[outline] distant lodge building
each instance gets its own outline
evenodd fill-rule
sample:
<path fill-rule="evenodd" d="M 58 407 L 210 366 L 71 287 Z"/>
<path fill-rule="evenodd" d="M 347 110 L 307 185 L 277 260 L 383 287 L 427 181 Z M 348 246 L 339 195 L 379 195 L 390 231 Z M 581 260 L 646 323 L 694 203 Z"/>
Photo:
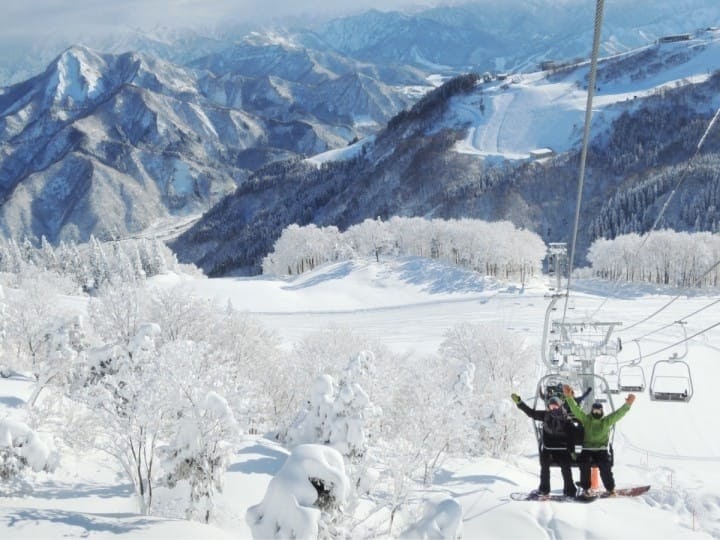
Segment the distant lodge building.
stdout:
<path fill-rule="evenodd" d="M 683 41 L 687 41 L 691 39 L 692 35 L 688 33 L 684 34 L 680 34 L 670 35 L 663 36 L 658 39 L 658 43 L 667 43 Z"/>
<path fill-rule="evenodd" d="M 555 60 L 545 60 L 540 62 L 538 66 L 541 71 L 550 71 L 559 70 L 563 68 L 567 68 L 579 64 L 585 60 L 581 57 L 576 57 L 575 59 L 559 61 Z"/>
<path fill-rule="evenodd" d="M 535 160 L 552 156 L 556 153 L 550 148 L 539 148 L 530 151 L 529 153 L 531 159 Z"/>

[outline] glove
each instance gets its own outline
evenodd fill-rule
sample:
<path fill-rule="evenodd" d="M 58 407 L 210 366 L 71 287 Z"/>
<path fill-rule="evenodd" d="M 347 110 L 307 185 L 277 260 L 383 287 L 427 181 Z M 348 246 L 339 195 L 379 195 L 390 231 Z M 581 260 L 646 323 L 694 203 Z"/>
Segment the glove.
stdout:
<path fill-rule="evenodd" d="M 568 397 L 573 395 L 573 393 L 572 388 L 568 385 L 563 385 L 563 394 Z"/>
<path fill-rule="evenodd" d="M 576 461 L 577 457 L 576 453 L 575 452 L 571 452 L 570 455 L 570 457 L 572 461 Z"/>
<path fill-rule="evenodd" d="M 521 401 L 521 400 L 520 396 L 514 393 L 512 395 L 511 393 L 511 398 L 515 404 L 519 404 Z"/>
<path fill-rule="evenodd" d="M 626 399 L 626 403 L 631 406 L 634 402 L 636 398 L 637 397 L 633 394 L 629 394 Z"/>

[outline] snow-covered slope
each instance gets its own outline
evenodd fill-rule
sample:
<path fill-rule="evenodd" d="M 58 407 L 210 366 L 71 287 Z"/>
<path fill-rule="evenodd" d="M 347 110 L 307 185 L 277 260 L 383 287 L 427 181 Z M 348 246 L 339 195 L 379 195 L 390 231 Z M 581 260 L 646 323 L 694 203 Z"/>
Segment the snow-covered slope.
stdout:
<path fill-rule="evenodd" d="M 578 538 L 661 538 L 707 540 L 720 536 L 720 472 L 716 465 L 720 458 L 720 448 L 714 433 L 716 405 L 714 385 L 720 374 L 714 346 L 716 330 L 689 341 L 689 359 L 695 384 L 695 394 L 689 403 L 658 403 L 641 392 L 630 413 L 619 423 L 615 439 L 615 475 L 619 486 L 650 483 L 651 491 L 639 498 L 601 500 L 591 504 L 512 502 L 508 494 L 537 488 L 537 448 L 528 423 L 524 451 L 503 460 L 459 457 L 448 461 L 430 486 L 415 485 L 410 499 L 395 515 L 395 537 L 405 527 L 417 522 L 421 503 L 453 498 L 463 507 L 463 538 L 574 540 Z M 447 330 L 460 323 L 480 324 L 491 322 L 524 338 L 530 347 L 539 347 L 547 302 L 547 284 L 538 280 L 524 289 L 479 279 L 471 274 L 422 259 L 330 263 L 291 281 L 272 279 L 201 279 L 169 275 L 154 280 L 153 287 L 180 287 L 225 306 L 229 299 L 237 310 L 245 310 L 278 333 L 286 347 L 314 331 L 334 325 L 376 338 L 396 351 L 412 355 L 434 355 Z M 60 467 L 55 474 L 39 473 L 31 477 L 31 489 L 24 495 L 0 499 L 0 534 L 4 540 L 71 537 L 153 539 L 162 538 L 251 539 L 244 512 L 262 499 L 271 478 L 282 468 L 288 450 L 256 435 L 246 437 L 227 473 L 224 491 L 217 498 L 217 519 L 210 525 L 136 515 L 131 490 L 102 455 L 64 451 Z M 628 333 L 621 333 L 626 346 L 620 358 L 634 357 L 638 352 L 631 340 L 676 320 L 687 318 L 689 336 L 705 327 L 718 313 L 706 310 L 699 316 L 687 316 L 714 302 L 715 294 L 682 296 L 667 307 L 674 295 L 627 289 L 606 301 L 609 284 L 578 282 L 572 303 L 572 319 L 593 315 L 594 319 L 620 321 L 627 327 L 658 312 Z M 0 417 L 22 418 L 31 383 L 22 378 L 0 379 Z M 680 341 L 680 335 L 668 329 L 642 341 L 645 368 L 648 379 L 655 359 L 648 353 Z M 390 516 L 382 509 L 354 530 L 353 538 L 392 537 L 372 528 Z M 553 469 L 552 488 L 559 490 L 560 474 Z M 517 389 L 529 397 L 532 387 Z M 528 420 L 518 411 L 518 423 Z M 374 503 L 382 506 L 382 493 Z"/>
<path fill-rule="evenodd" d="M 474 95 L 456 100 L 448 124 L 470 123 L 466 138 L 458 147 L 458 151 L 511 159 L 529 159 L 533 150 L 548 148 L 559 154 L 579 145 L 581 138 L 587 100 L 586 80 L 589 63 L 585 61 L 548 71 L 513 75 L 508 78 L 483 84 Z M 623 112 L 642 106 L 643 98 L 659 94 L 666 90 L 702 83 L 718 68 L 717 60 L 720 56 L 720 30 L 704 30 L 694 33 L 689 41 L 655 44 L 604 58 L 599 63 L 597 88 L 593 101 L 593 131 L 598 134 L 607 129 L 615 118 Z M 698 112 L 713 111 L 720 105 L 720 99 L 694 104 Z"/>

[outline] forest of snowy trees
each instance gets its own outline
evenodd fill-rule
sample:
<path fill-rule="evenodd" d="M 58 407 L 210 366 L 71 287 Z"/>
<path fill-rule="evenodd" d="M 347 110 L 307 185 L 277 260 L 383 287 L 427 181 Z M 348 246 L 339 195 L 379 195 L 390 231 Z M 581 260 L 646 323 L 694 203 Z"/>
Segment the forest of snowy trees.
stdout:
<path fill-rule="evenodd" d="M 311 270 L 322 263 L 360 257 L 401 256 L 416 256 L 436 259 L 498 279 L 517 281 L 524 285 L 529 277 L 541 275 L 546 246 L 539 236 L 529 231 L 516 228 L 512 223 L 505 221 L 492 223 L 473 219 L 450 220 L 394 217 L 389 220 L 368 219 L 342 233 L 334 226 L 318 227 L 313 224 L 302 227 L 295 225 L 287 227 L 275 243 L 273 251 L 262 260 L 263 274 L 294 275 Z"/>
<path fill-rule="evenodd" d="M 328 515 L 338 508 L 329 502 L 310 527 L 339 527 L 352 531 L 354 506 L 371 501 L 374 489 L 389 490 L 398 508 L 415 482 L 428 482 L 447 458 L 454 455 L 502 456 L 514 450 L 526 425 L 519 423 L 505 396 L 533 376 L 533 355 L 522 339 L 493 324 L 463 324 L 449 330 L 437 354 L 426 356 L 394 353 L 378 341 L 344 328 L 331 328 L 304 336 L 289 350 L 281 346 L 278 338 L 251 316 L 171 288 L 156 287 L 151 276 L 193 270 L 179 265 L 160 243 L 136 240 L 61 247 L 3 244 L 0 278 L 0 309 L 4 313 L 0 346 L 0 376 L 26 377 L 34 383 L 23 424 L 0 418 L 0 487 L 8 494 L 28 489 L 24 479 L 26 469 L 51 471 L 62 466 L 62 452 L 101 452 L 114 461 L 134 490 L 140 512 L 211 522 L 214 494 L 223 489 L 223 476 L 242 433 L 263 434 L 299 452 L 308 452 L 308 445 L 321 445 L 340 455 L 349 481 L 341 517 Z M 461 259 L 466 255 L 444 243 L 415 248 Z M 248 513 L 249 523 L 273 512 L 266 504 Z M 377 241 L 362 249 L 380 249 Z M 414 231 L 408 242 L 420 240 Z"/>
<path fill-rule="evenodd" d="M 591 263 L 593 275 L 605 279 L 632 282 L 641 282 L 679 287 L 716 287 L 720 282 L 720 235 L 705 232 L 697 233 L 677 232 L 669 230 L 658 230 L 645 235 L 629 234 L 619 236 L 612 240 L 598 239 L 590 247 L 588 258 Z"/>

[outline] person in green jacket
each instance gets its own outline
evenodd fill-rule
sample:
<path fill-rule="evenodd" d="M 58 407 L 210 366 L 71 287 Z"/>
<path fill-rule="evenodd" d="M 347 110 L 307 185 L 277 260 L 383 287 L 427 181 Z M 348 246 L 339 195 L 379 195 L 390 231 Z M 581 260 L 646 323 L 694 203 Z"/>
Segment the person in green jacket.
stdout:
<path fill-rule="evenodd" d="M 584 428 L 583 450 L 578 458 L 578 466 L 580 470 L 580 488 L 586 493 L 590 487 L 590 470 L 593 465 L 598 467 L 601 479 L 605 488 L 610 494 L 614 494 L 615 486 L 611 459 L 608 449 L 611 427 L 628 412 L 635 400 L 635 394 L 628 394 L 625 402 L 620 408 L 605 416 L 602 402 L 596 402 L 592 405 L 591 414 L 585 413 L 574 399 L 572 388 L 567 385 L 563 385 L 563 392 L 571 412 Z"/>

